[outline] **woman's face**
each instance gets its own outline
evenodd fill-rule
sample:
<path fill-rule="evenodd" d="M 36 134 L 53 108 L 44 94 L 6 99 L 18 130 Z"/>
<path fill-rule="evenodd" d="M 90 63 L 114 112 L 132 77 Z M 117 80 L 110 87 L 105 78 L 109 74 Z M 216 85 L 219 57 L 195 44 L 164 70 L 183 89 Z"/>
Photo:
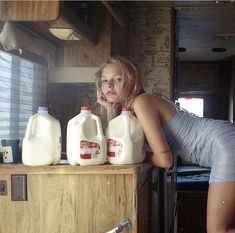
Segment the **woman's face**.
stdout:
<path fill-rule="evenodd" d="M 122 71 L 120 67 L 114 64 L 107 64 L 104 68 L 102 73 L 101 80 L 101 90 L 105 98 L 108 102 L 115 103 L 122 102 L 128 95 L 129 91 L 127 87 L 125 87 L 124 82 L 124 78 L 122 74 Z"/>

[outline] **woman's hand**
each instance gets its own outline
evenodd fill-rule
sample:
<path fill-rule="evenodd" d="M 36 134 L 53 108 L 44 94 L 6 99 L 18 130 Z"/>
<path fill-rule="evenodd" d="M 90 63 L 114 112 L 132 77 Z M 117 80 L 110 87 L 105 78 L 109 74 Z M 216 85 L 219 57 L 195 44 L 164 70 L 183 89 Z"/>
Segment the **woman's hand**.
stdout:
<path fill-rule="evenodd" d="M 97 90 L 97 102 L 101 105 L 107 110 L 111 108 L 112 107 L 112 103 L 109 103 L 106 99 L 104 95 L 101 91 Z"/>
<path fill-rule="evenodd" d="M 117 116 L 118 112 L 118 104 L 116 103 L 112 103 L 107 101 L 104 94 L 101 91 L 97 90 L 97 102 L 105 108 L 107 112 L 107 117 L 108 121 L 109 121 L 115 117 Z"/>

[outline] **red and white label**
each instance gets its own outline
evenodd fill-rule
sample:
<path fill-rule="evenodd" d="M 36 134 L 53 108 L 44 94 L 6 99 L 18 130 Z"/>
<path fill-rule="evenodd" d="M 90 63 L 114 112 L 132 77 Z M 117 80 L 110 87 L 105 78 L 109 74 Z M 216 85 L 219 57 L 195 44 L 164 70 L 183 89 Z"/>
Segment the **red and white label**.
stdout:
<path fill-rule="evenodd" d="M 112 139 L 108 139 L 108 157 L 117 157 L 121 156 L 122 150 L 122 143 L 118 141 Z"/>
<path fill-rule="evenodd" d="M 80 142 L 80 157 L 83 159 L 93 159 L 98 158 L 98 157 L 100 154 L 100 145 L 97 143 L 83 140 L 81 141 Z"/>

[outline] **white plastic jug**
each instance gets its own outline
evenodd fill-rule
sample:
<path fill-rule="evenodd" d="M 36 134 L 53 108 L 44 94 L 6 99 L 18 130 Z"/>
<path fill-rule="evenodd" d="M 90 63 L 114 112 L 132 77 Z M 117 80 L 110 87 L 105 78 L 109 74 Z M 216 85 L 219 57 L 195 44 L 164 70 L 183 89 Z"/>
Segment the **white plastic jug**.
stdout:
<path fill-rule="evenodd" d="M 25 136 L 23 140 L 22 147 L 22 160 L 23 164 L 31 166 L 36 166 L 56 164 L 60 163 L 61 155 L 61 129 L 60 124 L 58 120 L 52 116 L 48 114 L 48 109 L 45 107 L 38 107 L 38 113 L 30 117 L 27 126 Z"/>
<path fill-rule="evenodd" d="M 92 108 L 87 106 L 81 107 L 81 111 L 78 115 L 73 118 L 69 120 L 67 127 L 67 156 L 68 160 L 71 165 L 97 165 L 104 164 L 107 159 L 107 147 L 106 140 L 104 136 L 101 123 L 100 118 L 91 112 Z"/>
<path fill-rule="evenodd" d="M 132 113 L 132 109 L 128 107 L 124 107 L 121 114 L 113 119 L 109 122 L 107 131 L 108 141 L 108 161 L 112 164 L 130 164 L 141 163 L 145 157 L 145 153 L 143 148 L 144 144 L 144 134 L 141 126 L 138 120 Z"/>

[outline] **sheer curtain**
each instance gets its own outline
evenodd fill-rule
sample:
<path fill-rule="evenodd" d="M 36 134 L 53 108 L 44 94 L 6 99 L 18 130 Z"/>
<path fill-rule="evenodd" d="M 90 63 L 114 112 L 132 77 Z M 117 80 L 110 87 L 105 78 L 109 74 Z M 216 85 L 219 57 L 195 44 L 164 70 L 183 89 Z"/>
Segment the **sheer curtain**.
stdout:
<path fill-rule="evenodd" d="M 40 65 L 11 54 L 1 51 L 0 52 L 0 139 L 23 139 L 29 117 L 37 112 L 38 106 L 45 106 L 47 102 L 47 81 L 48 71 L 47 67 Z"/>

